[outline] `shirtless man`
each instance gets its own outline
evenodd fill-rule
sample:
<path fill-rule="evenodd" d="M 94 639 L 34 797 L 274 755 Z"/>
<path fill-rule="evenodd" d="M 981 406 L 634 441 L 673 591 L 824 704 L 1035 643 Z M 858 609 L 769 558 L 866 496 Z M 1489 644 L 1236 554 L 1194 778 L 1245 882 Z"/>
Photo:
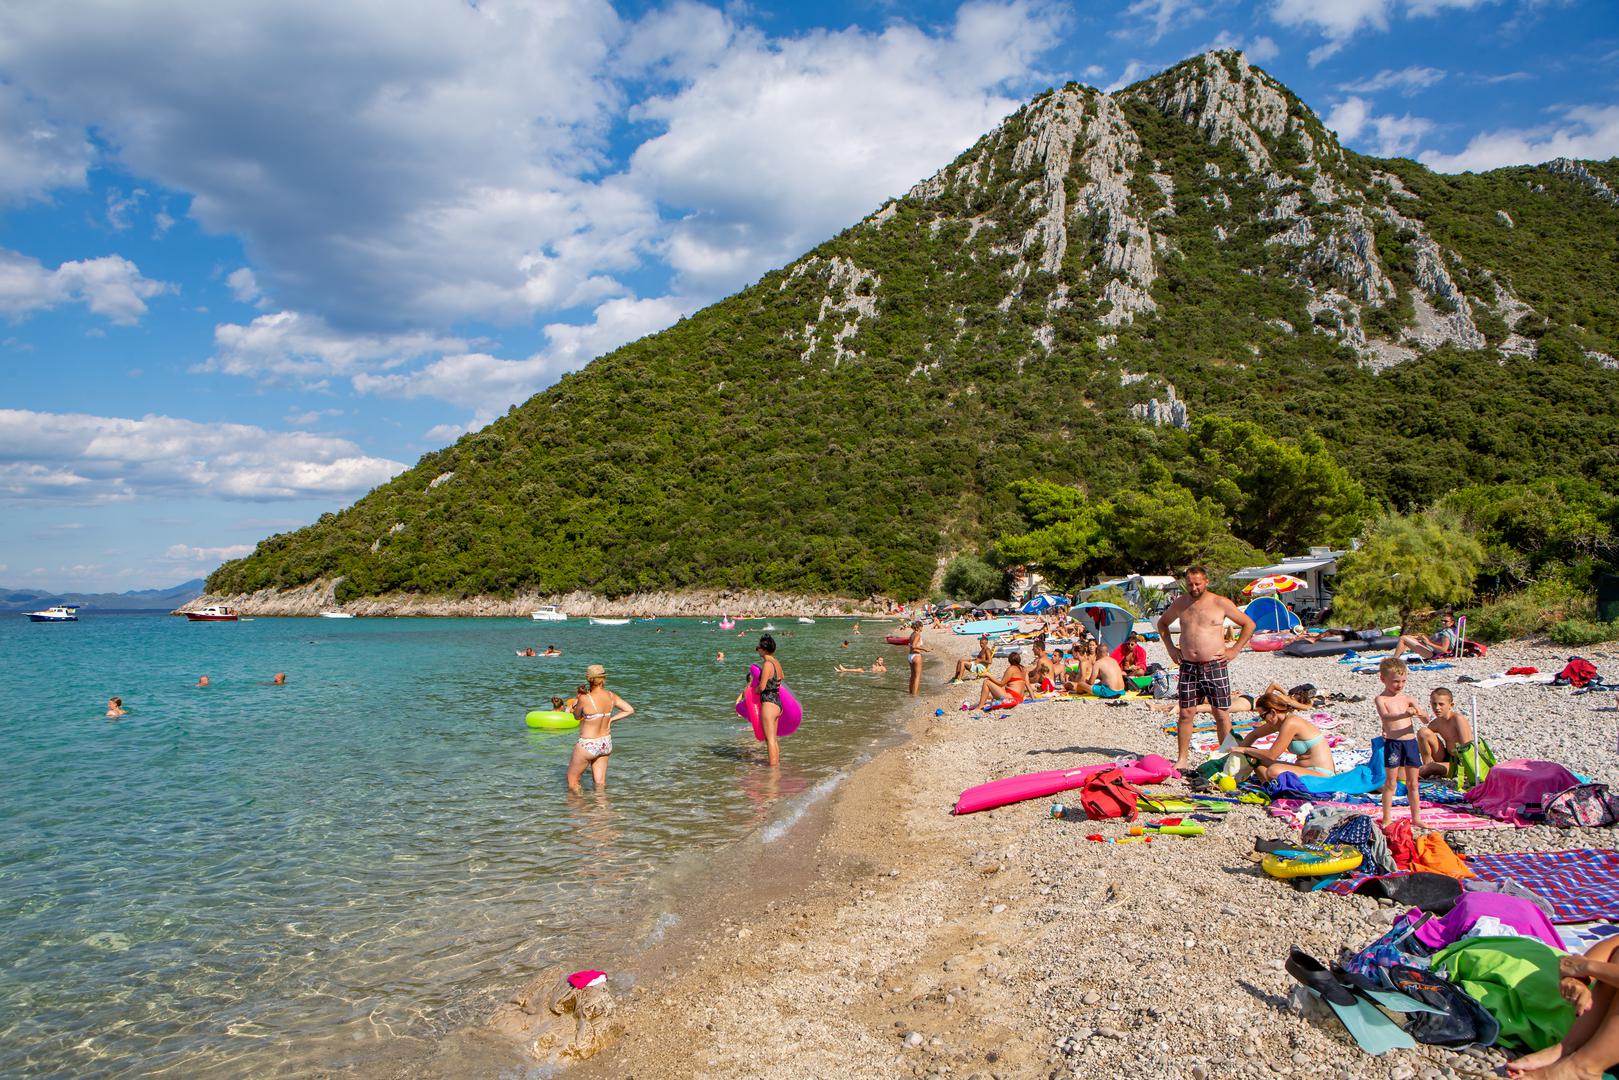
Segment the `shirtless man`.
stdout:
<path fill-rule="evenodd" d="M 1110 655 L 1104 654 L 1096 660 L 1093 670 L 1093 683 L 1090 689 L 1092 696 L 1110 698 L 1122 697 L 1126 693 L 1125 672 L 1121 665 Z"/>
<path fill-rule="evenodd" d="M 1229 713 L 1231 694 L 1228 666 L 1255 633 L 1255 622 L 1228 598 L 1209 591 L 1207 569 L 1199 564 L 1189 567 L 1183 575 L 1185 590 L 1160 616 L 1155 626 L 1172 663 L 1179 664 L 1178 768 L 1185 769 L 1189 764 L 1190 745 L 1198 705 L 1206 700 L 1214 717 L 1220 743 L 1226 743 L 1232 728 Z M 1224 624 L 1228 618 L 1241 629 L 1237 642 L 1227 645 L 1224 640 Z M 1171 642 L 1169 627 L 1178 618 L 1180 622 L 1180 643 Z"/>
<path fill-rule="evenodd" d="M 994 657 L 994 649 L 987 634 L 979 636 L 979 648 L 973 658 L 958 660 L 952 681 L 958 682 L 970 677 L 979 677 L 988 674 L 989 667 Z"/>

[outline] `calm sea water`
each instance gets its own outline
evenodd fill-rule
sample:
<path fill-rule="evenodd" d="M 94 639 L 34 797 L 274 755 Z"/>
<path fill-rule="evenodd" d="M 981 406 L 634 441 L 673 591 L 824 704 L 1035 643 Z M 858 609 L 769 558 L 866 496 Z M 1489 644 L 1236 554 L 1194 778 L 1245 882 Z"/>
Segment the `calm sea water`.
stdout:
<path fill-rule="evenodd" d="M 745 639 L 691 619 L 608 627 L 513 620 L 256 619 L 235 624 L 194 624 L 164 615 L 87 614 L 75 625 L 0 620 L 0 822 L 0 1076 L 197 1076 L 308 1071 L 361 1058 L 395 1035 L 431 1035 L 477 1018 L 497 992 L 590 943 L 661 926 L 654 881 L 678 859 L 778 826 L 881 738 L 904 687 L 903 672 L 853 682 L 830 673 L 835 660 L 865 663 L 885 647 L 875 623 L 845 651 L 848 622 L 777 620 L 779 653 L 808 719 L 786 746 L 779 776 L 759 766 L 752 733 L 731 711 L 761 620 L 744 623 Z M 563 777 L 574 734 L 531 732 L 523 713 L 571 691 L 590 662 L 606 664 L 610 686 L 638 708 L 616 727 L 607 798 L 566 796 Z M 554 643 L 566 652 L 561 659 L 516 658 L 515 649 Z M 104 719 L 104 699 L 118 693 L 131 711 L 122 721 Z M 288 672 L 288 686 L 268 685 L 274 671 Z"/>

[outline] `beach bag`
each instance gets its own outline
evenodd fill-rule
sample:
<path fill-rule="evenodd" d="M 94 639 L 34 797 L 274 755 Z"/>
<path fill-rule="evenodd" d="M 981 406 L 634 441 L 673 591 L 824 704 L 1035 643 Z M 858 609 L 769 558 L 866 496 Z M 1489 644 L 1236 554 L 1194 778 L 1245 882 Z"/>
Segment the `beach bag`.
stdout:
<path fill-rule="evenodd" d="M 1619 798 L 1613 795 L 1607 785 L 1599 783 L 1588 783 L 1575 786 L 1544 798 L 1542 809 L 1548 823 L 1561 828 L 1610 826 L 1619 821 Z"/>
<path fill-rule="evenodd" d="M 1172 685 L 1170 673 L 1159 666 L 1157 670 L 1152 672 L 1151 677 L 1150 691 L 1153 698 L 1159 700 L 1164 700 L 1177 697 L 1177 689 Z"/>
<path fill-rule="evenodd" d="M 1483 643 L 1467 639 L 1462 642 L 1461 655 L 1467 658 L 1481 658 L 1487 656 L 1487 648 Z"/>
<path fill-rule="evenodd" d="M 1475 739 L 1457 746 L 1451 757 L 1449 773 L 1450 778 L 1456 781 L 1459 790 L 1465 791 L 1483 782 L 1496 762 L 1493 752 L 1483 739 Z"/>
<path fill-rule="evenodd" d="M 1142 795 L 1141 790 L 1126 780 L 1121 770 L 1116 767 L 1111 767 L 1091 776 L 1079 790 L 1079 804 L 1089 820 L 1121 818 L 1133 821 L 1137 815 L 1137 799 Z"/>

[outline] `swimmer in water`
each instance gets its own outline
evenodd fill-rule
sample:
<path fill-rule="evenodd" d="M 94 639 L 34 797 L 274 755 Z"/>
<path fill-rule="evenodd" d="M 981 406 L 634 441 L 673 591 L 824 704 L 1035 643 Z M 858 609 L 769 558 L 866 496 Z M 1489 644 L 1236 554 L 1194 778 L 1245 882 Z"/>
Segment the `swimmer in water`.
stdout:
<path fill-rule="evenodd" d="M 562 655 L 562 652 L 553 645 L 548 645 L 544 652 L 541 655 L 549 657 Z"/>
<path fill-rule="evenodd" d="M 199 688 L 204 688 L 210 685 L 208 676 L 204 675 L 199 677 L 198 681 L 195 685 Z"/>
<path fill-rule="evenodd" d="M 126 715 L 126 711 L 123 707 L 121 697 L 114 696 L 108 700 L 106 714 L 106 718 L 118 718 Z"/>
<path fill-rule="evenodd" d="M 713 662 L 717 663 L 725 663 L 725 654 L 723 650 L 717 652 Z"/>
<path fill-rule="evenodd" d="M 874 660 L 870 670 L 873 673 L 886 673 L 888 669 L 883 656 L 879 655 Z"/>
<path fill-rule="evenodd" d="M 272 684 L 274 685 L 281 686 L 286 684 L 286 674 L 283 672 L 277 672 L 273 677 Z"/>

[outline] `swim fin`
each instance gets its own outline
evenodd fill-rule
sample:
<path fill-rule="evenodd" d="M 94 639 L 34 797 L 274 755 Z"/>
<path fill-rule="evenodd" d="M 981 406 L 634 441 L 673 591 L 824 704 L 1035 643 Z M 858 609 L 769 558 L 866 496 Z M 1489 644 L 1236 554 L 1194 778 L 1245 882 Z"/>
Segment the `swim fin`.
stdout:
<path fill-rule="evenodd" d="M 1402 1013 L 1427 1013 L 1444 1014 L 1445 1010 L 1422 1002 L 1400 991 L 1382 986 L 1368 978 L 1334 965 L 1331 970 L 1335 978 L 1354 992 L 1369 998 L 1376 1003 L 1392 1011 Z"/>
<path fill-rule="evenodd" d="M 1369 1000 L 1355 993 L 1341 983 L 1317 960 L 1295 947 L 1290 952 L 1284 968 L 1299 982 L 1322 997 L 1355 1041 L 1366 1052 L 1378 1057 L 1389 1050 L 1415 1048 L 1415 1040 Z"/>

